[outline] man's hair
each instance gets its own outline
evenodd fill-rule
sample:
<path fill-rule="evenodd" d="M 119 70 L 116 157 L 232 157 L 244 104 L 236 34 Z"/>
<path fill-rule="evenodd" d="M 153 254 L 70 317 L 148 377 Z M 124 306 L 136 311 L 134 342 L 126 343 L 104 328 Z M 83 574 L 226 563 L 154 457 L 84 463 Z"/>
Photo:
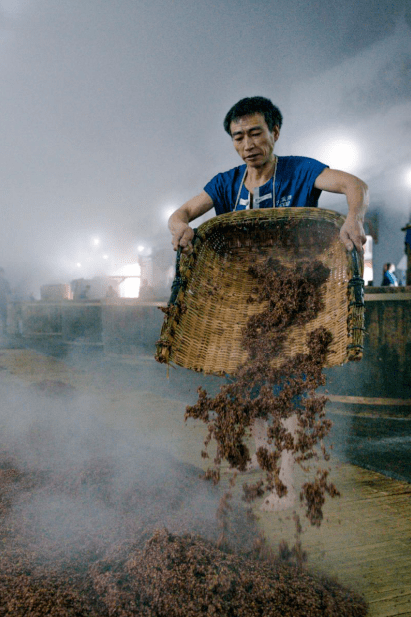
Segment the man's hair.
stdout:
<path fill-rule="evenodd" d="M 235 104 L 229 111 L 225 117 L 224 122 L 224 130 L 231 136 L 230 126 L 232 122 L 237 120 L 245 116 L 252 115 L 259 113 L 263 115 L 270 131 L 273 131 L 274 127 L 277 126 L 281 129 L 283 117 L 279 109 L 267 98 L 259 96 L 243 98 Z"/>

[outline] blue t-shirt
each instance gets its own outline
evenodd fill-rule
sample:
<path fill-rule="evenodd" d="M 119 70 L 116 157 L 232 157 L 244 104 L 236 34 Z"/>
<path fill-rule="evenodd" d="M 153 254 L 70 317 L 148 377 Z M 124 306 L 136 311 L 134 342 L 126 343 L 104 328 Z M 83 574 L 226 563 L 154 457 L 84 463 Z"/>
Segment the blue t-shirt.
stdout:
<path fill-rule="evenodd" d="M 316 207 L 321 193 L 314 185 L 316 178 L 327 166 L 317 160 L 305 157 L 289 156 L 285 157 L 279 156 L 275 180 L 275 207 Z M 233 211 L 235 207 L 239 189 L 246 169 L 245 164 L 217 175 L 203 188 L 211 198 L 217 215 Z M 258 208 L 264 208 L 273 207 L 273 180 L 271 179 L 259 189 Z M 243 184 L 237 210 L 243 210 L 249 207 L 250 198 L 248 189 Z"/>
<path fill-rule="evenodd" d="M 397 279 L 395 275 L 392 273 L 388 271 L 386 271 L 383 277 L 382 286 L 393 286 L 397 283 Z"/>

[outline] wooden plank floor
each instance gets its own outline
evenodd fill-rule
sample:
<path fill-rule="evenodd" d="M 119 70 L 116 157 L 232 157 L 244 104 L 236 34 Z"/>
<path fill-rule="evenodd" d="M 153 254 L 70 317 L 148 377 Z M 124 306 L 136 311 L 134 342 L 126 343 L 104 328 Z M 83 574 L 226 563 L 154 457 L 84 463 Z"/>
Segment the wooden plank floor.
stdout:
<path fill-rule="evenodd" d="M 411 485 L 388 478 L 380 474 L 347 464 L 340 464 L 332 471 L 332 479 L 342 494 L 341 498 L 328 499 L 324 508 L 324 520 L 319 530 L 305 522 L 302 539 L 303 547 L 308 552 L 308 564 L 315 569 L 330 575 L 364 595 L 370 606 L 369 617 L 411 617 Z M 274 544 L 283 538 L 292 543 L 295 529 L 289 512 L 279 513 L 259 513 L 261 526 L 269 540 Z"/>
<path fill-rule="evenodd" d="M 342 494 L 341 498 L 327 499 L 324 509 L 325 520 L 319 529 L 309 526 L 308 522 L 304 522 L 303 547 L 308 553 L 308 566 L 337 578 L 340 582 L 362 593 L 370 605 L 369 617 L 411 617 L 411 484 L 390 479 L 383 475 L 347 464 L 335 463 L 330 477 Z M 28 351 L 18 350 L 0 353 L 1 380 L 11 384 L 32 383 L 46 379 L 60 380 L 72 385 L 80 392 L 92 396 L 102 420 L 155 439 L 165 432 L 173 444 L 173 452 L 182 462 L 204 468 L 206 464 L 200 455 L 206 431 L 203 423 L 191 421 L 184 425 L 183 418 L 186 402 L 162 397 L 154 393 L 151 384 L 147 383 L 147 390 L 134 389 L 130 384 L 126 391 L 111 380 L 96 382 L 86 369 L 76 370 L 59 361 Z M 292 545 L 294 541 L 295 526 L 290 511 L 276 514 L 260 512 L 256 505 L 256 512 L 260 517 L 259 523 L 268 540 L 275 546 L 284 538 Z M 254 473 L 243 477 L 243 481 L 252 482 Z"/>

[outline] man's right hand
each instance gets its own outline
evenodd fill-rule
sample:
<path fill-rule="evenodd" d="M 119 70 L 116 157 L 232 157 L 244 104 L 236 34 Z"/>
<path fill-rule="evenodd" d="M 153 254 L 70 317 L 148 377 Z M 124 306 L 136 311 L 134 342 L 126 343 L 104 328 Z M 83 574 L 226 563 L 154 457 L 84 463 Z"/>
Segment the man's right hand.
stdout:
<path fill-rule="evenodd" d="M 175 251 L 177 251 L 181 246 L 182 253 L 187 254 L 191 254 L 193 248 L 192 241 L 194 237 L 194 232 L 192 228 L 187 224 L 181 224 L 181 228 L 177 230 L 173 230 L 172 235 L 172 244 Z"/>
<path fill-rule="evenodd" d="M 213 202 L 210 196 L 204 191 L 188 201 L 171 215 L 169 219 L 168 224 L 172 237 L 172 243 L 173 247 L 176 251 L 181 247 L 183 254 L 191 254 L 193 248 L 192 241 L 194 237 L 194 232 L 188 223 L 209 211 L 213 206 Z"/>

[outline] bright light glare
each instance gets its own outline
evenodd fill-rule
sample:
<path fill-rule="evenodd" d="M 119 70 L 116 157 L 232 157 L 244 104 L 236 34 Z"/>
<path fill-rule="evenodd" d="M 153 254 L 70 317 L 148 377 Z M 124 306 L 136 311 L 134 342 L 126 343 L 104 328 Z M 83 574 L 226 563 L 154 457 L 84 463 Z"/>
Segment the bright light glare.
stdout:
<path fill-rule="evenodd" d="M 405 174 L 404 178 L 407 187 L 411 188 L 411 169 L 409 169 Z"/>
<path fill-rule="evenodd" d="M 103 257 L 103 259 L 107 260 L 109 257 L 107 254 L 104 254 Z"/>
<path fill-rule="evenodd" d="M 100 242 L 100 239 L 96 237 L 95 236 L 92 240 L 92 245 L 95 246 L 99 246 Z"/>
<path fill-rule="evenodd" d="M 137 248 L 138 252 L 140 252 L 140 253 L 144 251 L 145 247 L 141 245 L 140 244 Z"/>
<path fill-rule="evenodd" d="M 360 156 L 358 146 L 351 140 L 341 137 L 343 138 L 329 139 L 321 144 L 320 150 L 321 152 L 318 158 L 332 168 L 350 172 L 354 172 L 359 167 Z"/>
<path fill-rule="evenodd" d="M 128 264 L 119 269 L 116 273 L 116 276 L 120 276 L 129 277 L 122 281 L 119 286 L 120 293 L 120 297 L 127 298 L 137 298 L 139 295 L 140 281 L 141 267 L 137 262 L 133 264 Z"/>
<path fill-rule="evenodd" d="M 82 264 L 79 262 L 75 265 L 79 268 L 81 268 Z"/>
<path fill-rule="evenodd" d="M 165 221 L 169 221 L 168 220 L 173 213 L 177 210 L 179 206 L 177 205 L 169 205 L 164 208 L 163 213 Z"/>

